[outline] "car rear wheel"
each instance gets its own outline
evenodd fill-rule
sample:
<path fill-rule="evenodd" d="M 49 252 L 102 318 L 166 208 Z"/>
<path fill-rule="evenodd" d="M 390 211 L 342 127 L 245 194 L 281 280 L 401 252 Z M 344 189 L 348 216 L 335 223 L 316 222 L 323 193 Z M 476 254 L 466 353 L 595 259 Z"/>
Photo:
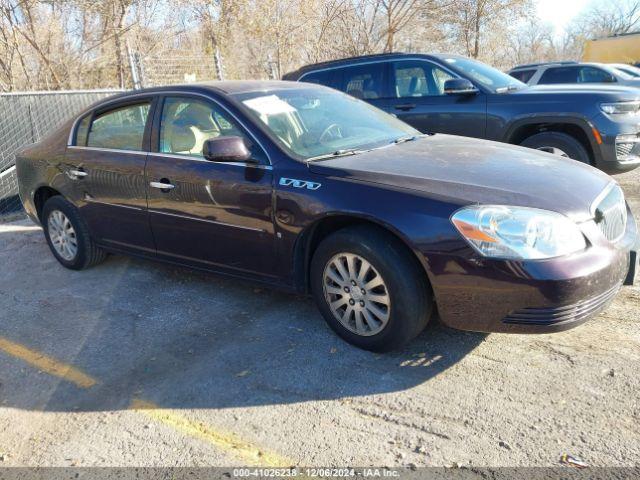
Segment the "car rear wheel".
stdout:
<path fill-rule="evenodd" d="M 106 253 L 94 243 L 89 234 L 88 228 L 82 219 L 76 207 L 61 196 L 55 196 L 48 199 L 43 208 L 42 219 L 42 224 L 47 242 L 55 258 L 65 267 L 74 270 L 80 270 L 102 262 L 106 257 Z"/>
<path fill-rule="evenodd" d="M 590 158 L 588 152 L 580 142 L 573 137 L 567 134 L 558 132 L 542 132 L 529 137 L 519 144 L 522 146 L 531 148 L 566 157 L 588 164 L 590 163 Z"/>
<path fill-rule="evenodd" d="M 364 349 L 381 352 L 401 347 L 420 333 L 429 321 L 433 305 L 431 289 L 416 258 L 391 234 L 375 228 L 359 226 L 342 229 L 328 237 L 318 246 L 311 263 L 311 285 L 314 298 L 323 316 L 331 328 L 347 342 Z"/>

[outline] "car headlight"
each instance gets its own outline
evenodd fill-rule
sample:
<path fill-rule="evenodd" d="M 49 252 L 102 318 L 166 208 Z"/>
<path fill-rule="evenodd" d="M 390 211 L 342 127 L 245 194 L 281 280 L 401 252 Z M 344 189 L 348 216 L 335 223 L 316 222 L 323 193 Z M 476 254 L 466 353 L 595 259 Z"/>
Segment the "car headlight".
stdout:
<path fill-rule="evenodd" d="M 481 254 L 488 257 L 512 259 L 545 259 L 570 254 L 587 248 L 585 238 L 576 224 L 565 216 L 555 212 L 532 208 L 504 206 L 484 206 L 480 205 L 462 208 L 451 217 L 451 221 L 466 240 Z"/>
<path fill-rule="evenodd" d="M 640 101 L 630 101 L 626 102 L 604 103 L 600 105 L 601 110 L 607 114 L 611 114 L 630 115 L 637 114 L 640 110 Z"/>

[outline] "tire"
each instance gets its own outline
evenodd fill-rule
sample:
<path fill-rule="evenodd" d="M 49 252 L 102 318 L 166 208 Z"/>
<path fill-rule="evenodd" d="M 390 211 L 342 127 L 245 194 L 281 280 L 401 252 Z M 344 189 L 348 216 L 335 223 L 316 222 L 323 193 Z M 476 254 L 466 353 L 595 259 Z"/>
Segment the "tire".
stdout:
<path fill-rule="evenodd" d="M 311 289 L 315 302 L 329 326 L 344 340 L 360 348 L 378 352 L 383 352 L 399 348 L 418 335 L 426 326 L 433 310 L 432 291 L 420 264 L 410 251 L 394 236 L 378 228 L 366 226 L 355 226 L 340 230 L 323 240 L 316 250 L 311 261 L 310 276 Z M 349 255 L 351 259 L 351 275 L 347 275 L 350 280 L 344 281 L 344 275 L 340 275 L 336 262 L 341 262 L 342 267 L 349 273 Z M 368 262 L 371 268 L 362 280 L 356 275 L 365 265 L 362 260 Z M 344 315 L 353 300 L 352 310 L 346 325 L 336 315 Z M 357 284 L 349 293 L 342 293 L 354 278 Z M 367 289 L 363 295 L 361 288 L 368 285 L 372 286 L 379 282 L 378 277 L 382 280 L 382 285 Z M 338 301 L 341 305 L 335 316 L 330 303 Z M 370 300 L 375 296 L 386 301 L 387 305 Z M 359 315 L 362 330 L 358 333 L 356 321 Z M 342 283 L 335 282 L 330 276 L 337 277 Z"/>
<path fill-rule="evenodd" d="M 102 262 L 106 257 L 106 253 L 93 242 L 87 226 L 76 207 L 61 196 L 54 196 L 47 200 L 43 208 L 42 219 L 42 225 L 47 242 L 54 256 L 64 267 L 74 270 L 81 270 Z M 64 218 L 68 220 L 73 232 L 65 236 L 65 243 L 69 248 L 60 247 L 59 237 L 56 233 L 60 229 L 56 226 L 62 224 L 67 226 L 66 231 L 71 232 Z M 54 246 L 53 236 L 58 247 Z"/>
<path fill-rule="evenodd" d="M 573 137 L 567 134 L 558 132 L 542 132 L 527 138 L 520 144 L 521 146 L 555 153 L 549 150 L 554 149 L 562 151 L 566 157 L 579 161 L 586 164 L 590 164 L 590 158 L 589 154 L 582 144 Z"/>

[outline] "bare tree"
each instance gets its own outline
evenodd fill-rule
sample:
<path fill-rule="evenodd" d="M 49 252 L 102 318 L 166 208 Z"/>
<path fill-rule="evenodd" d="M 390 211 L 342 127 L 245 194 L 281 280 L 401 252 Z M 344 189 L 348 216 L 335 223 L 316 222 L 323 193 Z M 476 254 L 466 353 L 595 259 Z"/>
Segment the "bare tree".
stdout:
<path fill-rule="evenodd" d="M 635 30 L 640 29 L 640 0 L 620 0 L 616 2 L 608 2 L 600 4 L 596 4 L 589 10 L 580 16 L 576 22 L 577 31 L 579 29 L 584 37 L 600 37 L 618 34 L 628 33 Z"/>
<path fill-rule="evenodd" d="M 464 45 L 466 54 L 476 59 L 480 56 L 484 38 L 491 26 L 500 26 L 505 30 L 505 26 L 514 19 L 521 18 L 532 6 L 531 0 L 457 0 L 451 10 L 454 12 L 450 20 L 459 41 Z"/>

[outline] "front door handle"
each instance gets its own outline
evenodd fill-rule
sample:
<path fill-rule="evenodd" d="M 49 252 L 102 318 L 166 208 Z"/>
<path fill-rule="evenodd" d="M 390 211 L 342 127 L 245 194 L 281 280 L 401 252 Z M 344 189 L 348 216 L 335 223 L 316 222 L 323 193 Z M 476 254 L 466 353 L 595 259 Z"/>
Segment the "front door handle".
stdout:
<path fill-rule="evenodd" d="M 398 110 L 406 111 L 414 109 L 417 106 L 414 104 L 402 104 L 398 105 L 395 105 L 394 108 Z"/>
<path fill-rule="evenodd" d="M 67 171 L 68 175 L 71 179 L 76 180 L 87 176 L 89 174 L 85 171 L 80 169 L 72 169 Z"/>
<path fill-rule="evenodd" d="M 158 189 L 168 191 L 175 188 L 175 185 L 171 184 L 168 180 L 164 179 L 163 179 L 159 182 L 150 182 L 150 186 Z"/>

